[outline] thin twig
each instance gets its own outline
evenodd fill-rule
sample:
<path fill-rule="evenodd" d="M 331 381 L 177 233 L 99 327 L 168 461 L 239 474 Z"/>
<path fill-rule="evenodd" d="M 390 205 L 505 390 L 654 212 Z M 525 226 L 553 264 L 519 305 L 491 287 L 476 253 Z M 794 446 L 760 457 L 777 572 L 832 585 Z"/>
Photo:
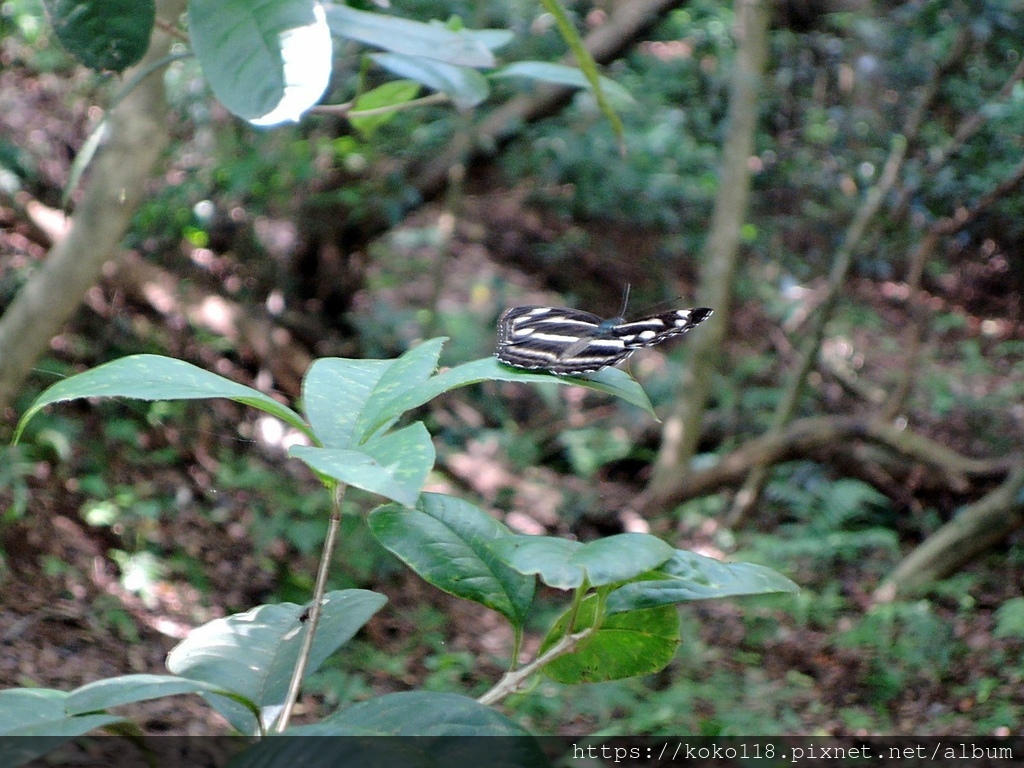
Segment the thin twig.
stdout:
<path fill-rule="evenodd" d="M 328 114 L 350 118 L 358 118 L 382 115 L 434 104 L 447 103 L 451 98 L 445 93 L 435 93 L 423 97 L 391 105 L 361 110 L 354 110 L 355 102 L 353 101 L 335 105 L 317 105 L 311 111 L 320 114 Z"/>
<path fill-rule="evenodd" d="M 579 643 L 595 632 L 595 627 L 589 627 L 577 633 L 566 635 L 547 651 L 535 660 L 520 668 L 506 673 L 494 687 L 477 699 L 478 703 L 485 705 L 490 705 L 495 703 L 519 689 L 527 679 L 553 660 L 574 650 Z"/>
<path fill-rule="evenodd" d="M 332 509 L 315 585 L 313 600 L 306 629 L 283 707 L 274 729 L 280 734 L 285 731 L 297 700 L 308 663 L 321 614 L 329 569 L 342 519 L 342 503 L 348 486 L 340 482 L 334 489 Z"/>

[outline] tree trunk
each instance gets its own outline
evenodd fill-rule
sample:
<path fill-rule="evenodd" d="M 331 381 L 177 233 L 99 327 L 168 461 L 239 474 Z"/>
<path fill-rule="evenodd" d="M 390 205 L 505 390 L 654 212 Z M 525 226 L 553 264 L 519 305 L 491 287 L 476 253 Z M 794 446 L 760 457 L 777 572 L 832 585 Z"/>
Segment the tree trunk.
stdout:
<path fill-rule="evenodd" d="M 10 406 L 38 358 L 45 353 L 52 338 L 59 333 L 99 277 L 104 263 L 116 257 L 120 242 L 143 195 L 146 182 L 169 139 L 166 102 L 161 68 L 144 79 L 109 115 L 108 139 L 93 162 L 80 204 L 76 208 L 69 236 L 53 245 L 41 269 L 25 284 L 0 320 L 0 411 Z M 172 39 L 156 26 L 145 58 L 123 76 L 124 83 L 168 54 Z M 159 0 L 158 17 L 173 25 L 184 11 L 186 0 Z"/>
<path fill-rule="evenodd" d="M 750 164 L 758 115 L 758 101 L 767 53 L 770 4 L 768 0 L 736 0 L 738 52 L 731 85 L 727 135 L 723 148 L 721 174 L 710 231 L 704 254 L 698 295 L 699 303 L 713 308 L 715 313 L 688 341 L 690 357 L 682 377 L 674 410 L 664 425 L 661 447 L 648 491 L 654 499 L 663 498 L 687 471 L 699 437 L 700 426 L 728 324 L 734 278 L 737 267 L 741 228 L 746 216 L 750 184 Z"/>

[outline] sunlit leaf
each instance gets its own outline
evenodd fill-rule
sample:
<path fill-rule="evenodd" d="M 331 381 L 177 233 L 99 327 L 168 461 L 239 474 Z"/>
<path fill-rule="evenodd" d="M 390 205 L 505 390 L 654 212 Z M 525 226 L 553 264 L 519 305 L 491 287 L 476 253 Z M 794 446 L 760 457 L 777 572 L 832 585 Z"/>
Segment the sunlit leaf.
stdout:
<path fill-rule="evenodd" d="M 263 727 L 268 726 L 276 717 L 283 702 L 302 641 L 309 624 L 299 620 L 305 607 L 289 603 L 259 606 L 244 613 L 214 620 L 197 628 L 168 655 L 167 666 L 174 674 L 229 690 L 255 704 L 262 713 Z M 328 593 L 324 598 L 320 623 L 306 671 L 307 675 L 314 673 L 327 657 L 353 636 L 387 600 L 381 595 L 363 590 L 344 590 Z M 252 734 L 258 730 L 252 711 L 234 700 L 213 694 L 205 694 L 208 700 L 239 732 Z"/>
<path fill-rule="evenodd" d="M 328 84 L 331 68 L 332 43 L 323 8 L 314 0 L 262 0 L 258 4 L 247 0 L 190 0 L 188 7 L 189 35 L 204 74 L 218 99 L 234 114 L 260 125 L 271 125 L 290 120 L 295 121 L 320 99 Z"/>
<path fill-rule="evenodd" d="M 284 421 L 308 434 L 310 430 L 301 417 L 269 396 L 183 361 L 158 355 L 143 354 L 118 359 L 55 383 L 38 396 L 20 420 L 14 439 L 18 440 L 27 422 L 45 406 L 67 400 L 90 397 L 124 397 L 151 401 L 158 400 L 189 400 L 209 398 L 225 398 L 260 409 Z"/>

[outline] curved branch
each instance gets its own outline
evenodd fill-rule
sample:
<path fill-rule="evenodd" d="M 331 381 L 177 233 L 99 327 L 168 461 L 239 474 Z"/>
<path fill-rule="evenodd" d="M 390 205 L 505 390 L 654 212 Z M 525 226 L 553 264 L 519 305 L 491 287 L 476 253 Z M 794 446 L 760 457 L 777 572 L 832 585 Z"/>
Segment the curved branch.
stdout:
<path fill-rule="evenodd" d="M 978 555 L 1024 525 L 1024 463 L 1020 463 L 1003 483 L 987 495 L 961 510 L 959 514 L 909 554 L 875 593 L 874 600 L 881 602 L 891 601 L 896 595 L 919 590 L 929 584 L 954 572 Z"/>
<path fill-rule="evenodd" d="M 759 466 L 770 466 L 806 456 L 822 449 L 857 441 L 877 444 L 938 471 L 951 489 L 964 493 L 969 487 L 972 479 L 999 477 L 1006 474 L 1022 458 L 1013 456 L 997 459 L 976 459 L 963 456 L 945 446 L 911 431 L 859 416 L 809 417 L 792 422 L 781 431 L 767 433 L 751 440 L 720 459 L 714 466 L 689 473 L 675 486 L 671 495 L 656 497 L 648 493 L 638 498 L 637 509 L 640 514 L 650 514 L 659 508 L 738 485 L 750 470 Z"/>

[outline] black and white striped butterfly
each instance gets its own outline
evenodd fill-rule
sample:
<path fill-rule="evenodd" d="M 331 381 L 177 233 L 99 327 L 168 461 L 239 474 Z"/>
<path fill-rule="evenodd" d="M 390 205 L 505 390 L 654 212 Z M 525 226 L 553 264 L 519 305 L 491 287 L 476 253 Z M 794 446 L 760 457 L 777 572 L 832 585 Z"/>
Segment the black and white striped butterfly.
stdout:
<path fill-rule="evenodd" d="M 571 375 L 596 371 L 620 363 L 640 348 L 652 346 L 690 330 L 713 314 L 710 308 L 683 309 L 656 314 L 634 321 L 626 321 L 621 317 L 605 319 L 591 313 L 574 309 L 539 306 L 519 306 L 507 310 L 499 320 L 496 356 L 502 363 L 521 368 L 546 370 L 559 375 Z"/>

